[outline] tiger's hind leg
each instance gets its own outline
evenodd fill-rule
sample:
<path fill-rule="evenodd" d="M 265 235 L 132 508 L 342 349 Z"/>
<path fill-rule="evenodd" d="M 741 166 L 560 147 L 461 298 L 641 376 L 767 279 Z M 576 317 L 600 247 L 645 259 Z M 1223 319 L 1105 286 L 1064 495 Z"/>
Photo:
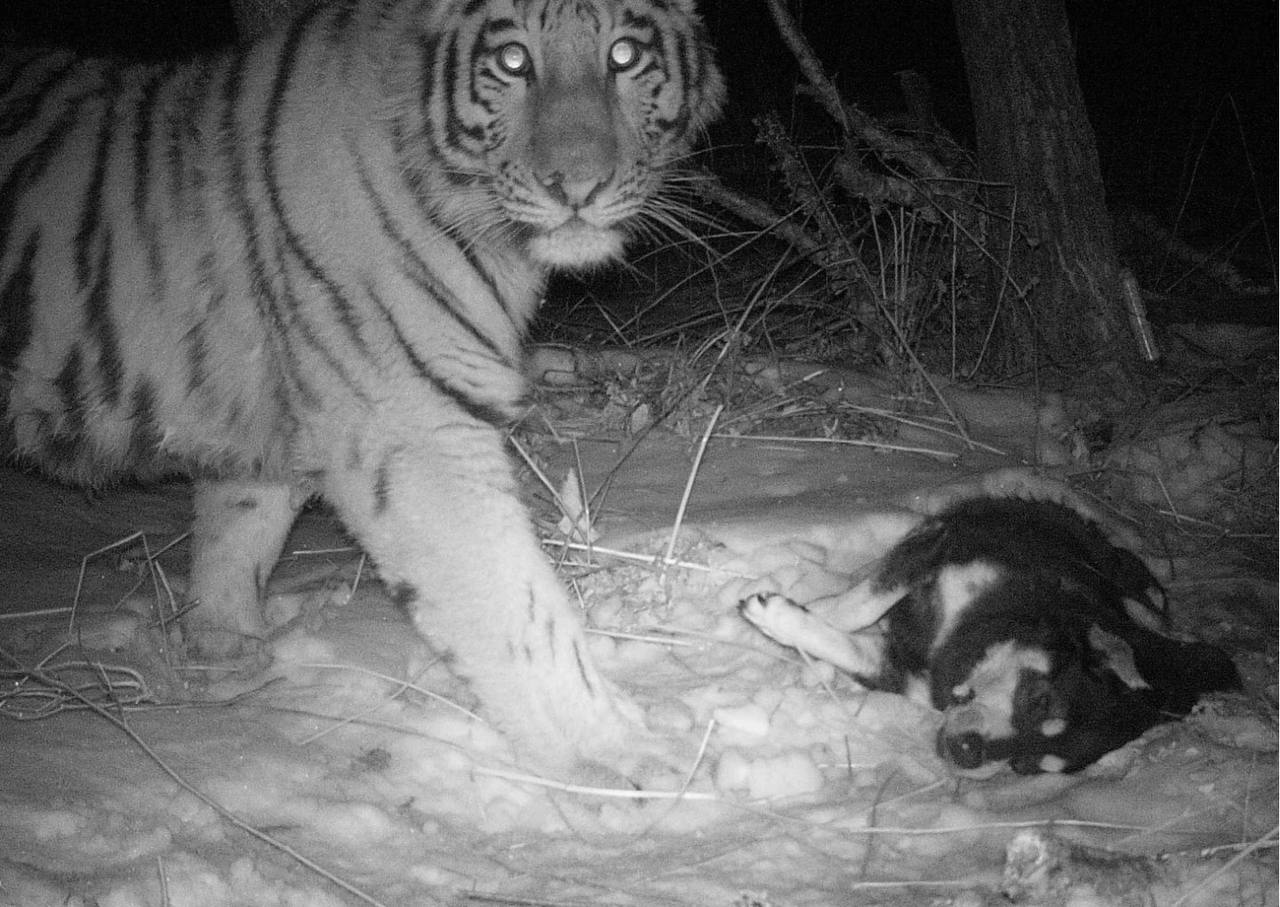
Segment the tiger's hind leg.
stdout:
<path fill-rule="evenodd" d="M 190 599 L 196 604 L 184 619 L 191 649 L 200 654 L 213 657 L 228 657 L 253 648 L 266 634 L 261 605 L 266 583 L 282 549 L 296 513 L 289 485 L 247 480 L 197 482 L 194 497 L 195 518 L 193 528 Z"/>
<path fill-rule="evenodd" d="M 593 761 L 619 768 L 642 726 L 593 663 L 579 615 L 541 550 L 529 517 L 518 498 L 500 434 L 489 426 L 452 426 L 419 431 L 412 445 L 392 446 L 362 458 L 370 468 L 333 467 L 324 476 L 323 493 L 377 564 L 384 583 L 431 646 L 443 655 L 481 700 L 483 715 L 504 730 L 526 752 L 552 771 L 576 770 Z"/>

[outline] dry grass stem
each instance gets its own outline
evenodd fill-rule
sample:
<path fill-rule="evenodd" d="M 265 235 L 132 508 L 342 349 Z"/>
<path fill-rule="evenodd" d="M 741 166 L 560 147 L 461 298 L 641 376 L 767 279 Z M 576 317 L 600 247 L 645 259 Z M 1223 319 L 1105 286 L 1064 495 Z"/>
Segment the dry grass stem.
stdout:
<path fill-rule="evenodd" d="M 524 447 L 513 434 L 509 434 L 507 439 L 536 477 L 552 497 L 562 515 L 573 519 L 561 498 L 558 490 Z"/>
<path fill-rule="evenodd" d="M 708 722 L 701 739 L 699 747 L 694 759 L 681 783 L 678 796 L 674 798 L 670 806 L 638 832 L 632 836 L 632 840 L 639 840 L 646 837 L 679 807 L 681 803 L 690 799 L 702 799 L 690 795 L 689 788 L 698 770 L 704 759 L 711 737 L 718 723 L 712 717 Z"/>
<path fill-rule="evenodd" d="M 106 545 L 87 554 L 82 557 L 66 632 L 70 633 L 74 630 L 76 616 L 79 605 L 85 577 L 89 563 L 95 558 L 103 554 L 129 545 L 145 537 L 141 531 L 135 531 L 129 535 Z"/>
<path fill-rule="evenodd" d="M 414 686 L 410 681 L 401 681 L 397 689 L 384 699 L 364 710 L 354 714 L 333 720 L 333 724 L 297 741 L 301 745 L 306 746 L 346 726 L 358 723 L 368 718 L 389 703 L 395 700 L 404 692 Z"/>
<path fill-rule="evenodd" d="M 300 663 L 299 667 L 312 669 L 346 671 L 368 675 L 385 681 L 400 688 L 391 698 L 408 689 L 434 700 L 480 723 L 486 723 L 483 718 L 449 699 L 432 691 L 416 685 L 409 681 L 356 665 L 321 663 Z"/>
<path fill-rule="evenodd" d="M 595 545 L 591 545 L 559 539 L 543 539 L 542 544 L 589 552 L 590 554 L 608 557 L 657 568 L 664 567 L 673 567 L 693 571 L 722 574 L 726 576 L 744 579 L 758 579 L 758 577 L 723 571 L 715 567 L 658 555 L 626 551 Z M 585 564 L 584 566 L 594 566 L 594 564 Z"/>
<path fill-rule="evenodd" d="M 639 800 L 675 800 L 680 799 L 713 802 L 721 799 L 717 794 L 703 792 L 681 791 L 639 791 L 632 789 L 601 788 L 563 783 L 538 776 L 501 769 L 478 766 L 473 769 L 476 774 L 494 777 L 519 783 L 524 783 L 568 793 L 608 798 Z"/>
<path fill-rule="evenodd" d="M 977 449 L 1002 456 L 1007 456 L 1008 452 L 1002 449 L 976 440 L 970 437 L 953 431 L 946 427 L 952 424 L 950 419 L 944 419 L 919 415 L 908 416 L 880 408 L 863 406 L 854 406 L 853 411 L 889 420 L 905 425 L 960 440 L 973 449 Z"/>
<path fill-rule="evenodd" d="M 940 889 L 969 889 L 974 887 L 974 880 L 935 880 L 869 881 L 857 881 L 849 884 L 849 890 L 896 890 L 921 888 L 933 890 Z"/>
<path fill-rule="evenodd" d="M 126 594 L 126 598 L 135 592 L 150 578 L 153 594 L 151 603 L 164 640 L 169 641 L 171 624 L 183 613 L 178 606 L 178 599 L 158 558 L 189 536 L 189 532 L 180 534 L 156 551 L 152 553 L 147 535 L 139 530 L 126 536 L 87 554 L 82 557 L 68 620 L 67 633 L 74 633 L 76 620 L 88 566 L 95 558 L 112 551 L 126 548 L 135 543 L 141 544 L 143 552 L 143 562 L 146 572 Z M 171 658 L 172 654 L 169 645 L 163 645 L 162 652 L 165 662 L 170 669 L 174 668 Z"/>
<path fill-rule="evenodd" d="M 716 434 L 715 437 L 724 439 L 774 443 L 826 444 L 855 446 L 909 453 L 923 454 L 943 459 L 958 459 L 961 455 L 957 453 L 935 449 L 893 444 L 881 441 L 839 438 L 800 437 L 765 435 L 742 435 Z"/>
<path fill-rule="evenodd" d="M 848 821 L 838 827 L 839 834 L 850 836 L 938 837 L 971 835 L 976 832 L 1036 830 L 1049 831 L 1058 828 L 1073 828 L 1114 832 L 1144 832 L 1150 830 L 1145 826 L 1077 819 L 1049 819 L 978 822 L 970 824 L 923 827 L 853 825 L 853 820 L 859 815 L 849 814 Z M 728 804 L 747 812 L 804 827 L 833 828 L 830 819 L 826 817 L 816 819 L 806 815 L 796 815 L 763 808 L 759 803 L 723 800 Z M 953 782 L 944 780 L 930 783 L 901 796 L 890 799 L 881 805 L 890 805 L 907 798 L 933 792 Z"/>
<path fill-rule="evenodd" d="M 10 613 L 0 614 L 0 621 L 15 620 L 24 620 L 63 614 L 72 612 L 73 608 L 69 607 L 62 607 Z"/>
<path fill-rule="evenodd" d="M 131 667 L 81 660 L 74 660 L 50 664 L 44 663 L 33 669 L 22 668 L 17 661 L 5 653 L 7 658 L 16 666 L 12 669 L 0 669 L 0 717 L 23 721 L 43 720 L 64 711 L 92 708 L 99 704 L 119 711 L 156 702 L 141 673 Z M 64 650 L 64 646 L 47 658 L 46 662 Z"/>
<path fill-rule="evenodd" d="M 520 897 L 470 892 L 462 895 L 465 900 L 470 902 L 497 905 L 501 907 L 599 907 L 599 901 L 586 902 L 577 900 L 558 900 L 531 899 Z"/>
<path fill-rule="evenodd" d="M 351 583 L 350 591 L 345 602 L 349 604 L 356 594 L 362 578 L 367 561 L 367 554 L 362 552 L 358 561 L 355 575 Z"/>
<path fill-rule="evenodd" d="M 162 907 L 169 907 L 171 900 L 168 883 L 168 878 L 165 869 L 163 855 L 157 855 L 156 861 L 157 865 L 157 877 L 161 891 L 161 899 Z"/>
<path fill-rule="evenodd" d="M 634 633 L 591 627 L 586 627 L 585 632 L 591 635 L 597 635 L 610 638 L 649 643 L 657 645 L 698 648 L 698 643 L 676 637 L 661 635 L 650 635 Z"/>
<path fill-rule="evenodd" d="M 1177 900 L 1172 903 L 1169 907 L 1180 907 L 1188 902 L 1202 890 L 1206 888 L 1215 880 L 1229 871 L 1242 861 L 1254 853 L 1264 848 L 1276 846 L 1277 836 L 1280 832 L 1280 826 L 1276 826 L 1240 851 L 1190 889 L 1182 893 Z"/>
<path fill-rule="evenodd" d="M 713 412 L 708 422 L 691 466 L 675 519 L 664 557 L 664 564 L 672 559 L 674 551 L 698 470 L 715 426 L 724 408 L 723 402 Z"/>
<path fill-rule="evenodd" d="M 698 751 L 692 764 L 686 775 L 681 787 L 682 792 L 687 791 L 699 767 L 703 761 L 713 732 L 717 722 L 712 717 L 708 722 L 701 740 Z"/>

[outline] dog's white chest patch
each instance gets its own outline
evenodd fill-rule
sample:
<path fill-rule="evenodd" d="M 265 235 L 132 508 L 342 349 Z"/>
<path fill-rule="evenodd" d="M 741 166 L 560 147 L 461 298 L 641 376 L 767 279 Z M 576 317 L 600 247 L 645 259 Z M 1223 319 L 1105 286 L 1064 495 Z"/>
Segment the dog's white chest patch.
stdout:
<path fill-rule="evenodd" d="M 935 605 L 938 623 L 937 629 L 931 649 L 931 654 L 936 652 L 949 637 L 958 619 L 966 610 L 972 601 L 1000 581 L 1001 575 L 999 568 L 989 562 L 973 561 L 962 565 L 948 565 L 939 570 L 935 583 Z"/>

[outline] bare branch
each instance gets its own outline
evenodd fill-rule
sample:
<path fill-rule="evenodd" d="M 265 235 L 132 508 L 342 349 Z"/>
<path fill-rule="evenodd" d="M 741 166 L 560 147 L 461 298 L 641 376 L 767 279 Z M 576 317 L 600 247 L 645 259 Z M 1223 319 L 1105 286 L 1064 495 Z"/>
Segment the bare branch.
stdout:
<path fill-rule="evenodd" d="M 826 75 L 821 64 L 785 5 L 785 0 L 767 0 L 768 7 L 782 38 L 795 57 L 815 97 L 833 119 L 841 125 L 846 134 L 858 138 L 884 159 L 896 161 L 916 177 L 924 179 L 946 179 L 949 175 L 946 169 L 931 156 L 912 142 L 886 131 L 854 105 L 843 100 L 837 88 Z"/>
<path fill-rule="evenodd" d="M 698 195 L 727 210 L 747 223 L 767 231 L 777 238 L 792 245 L 798 253 L 807 257 L 823 254 L 824 248 L 820 241 L 805 230 L 788 220 L 788 215 L 779 213 L 763 201 L 725 186 L 717 180 L 704 180 L 697 184 Z"/>

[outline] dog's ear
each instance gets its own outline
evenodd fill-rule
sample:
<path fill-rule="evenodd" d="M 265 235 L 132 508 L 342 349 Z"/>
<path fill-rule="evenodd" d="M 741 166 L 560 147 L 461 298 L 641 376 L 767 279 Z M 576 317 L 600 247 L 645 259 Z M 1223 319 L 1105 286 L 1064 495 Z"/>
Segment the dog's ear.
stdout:
<path fill-rule="evenodd" d="M 1120 601 L 1127 616 L 1136 623 L 1155 633 L 1163 633 L 1168 631 L 1167 602 L 1163 590 L 1158 586 L 1153 586 L 1140 596 L 1125 595 Z"/>
<path fill-rule="evenodd" d="M 1125 640 L 1095 624 L 1088 630 L 1088 643 L 1102 667 L 1113 672 L 1129 689 L 1151 689 L 1151 686 L 1141 674 L 1135 661 L 1133 647 Z"/>
<path fill-rule="evenodd" d="M 1126 549 L 1109 545 L 1108 558 L 1098 561 L 1100 568 L 1110 580 L 1127 613 L 1132 620 L 1153 631 L 1160 632 L 1168 627 L 1169 619 L 1168 600 L 1163 586 L 1139 557 Z"/>

